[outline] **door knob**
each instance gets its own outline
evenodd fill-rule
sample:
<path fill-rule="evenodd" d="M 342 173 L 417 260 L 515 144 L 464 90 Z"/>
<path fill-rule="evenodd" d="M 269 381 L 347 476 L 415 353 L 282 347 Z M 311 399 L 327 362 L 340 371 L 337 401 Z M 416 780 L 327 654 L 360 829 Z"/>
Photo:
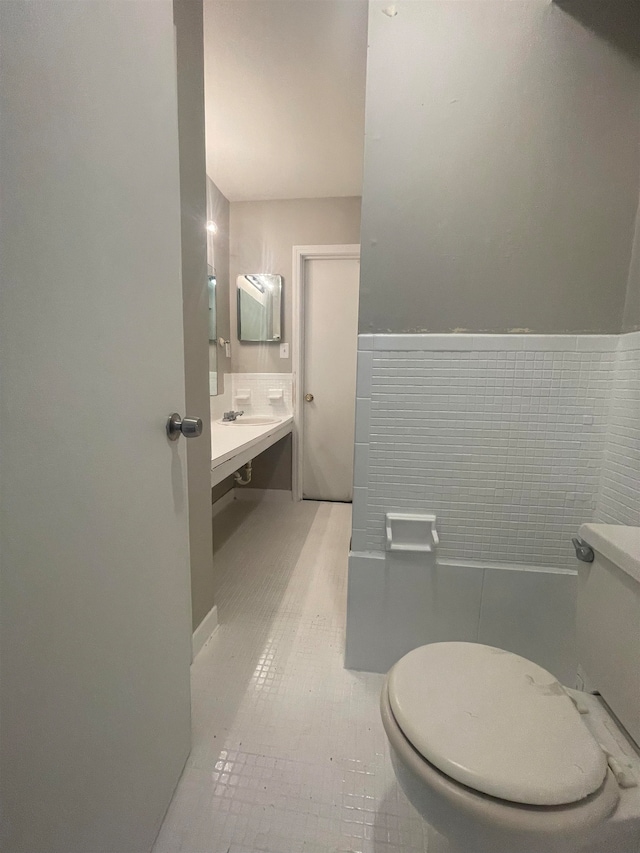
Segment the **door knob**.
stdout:
<path fill-rule="evenodd" d="M 305 400 L 308 402 L 312 402 L 314 399 L 314 395 L 309 393 L 308 392 L 305 396 Z"/>
<path fill-rule="evenodd" d="M 190 417 L 181 418 L 178 413 L 172 413 L 168 419 L 166 428 L 168 437 L 171 441 L 176 441 L 182 433 L 187 439 L 201 436 L 203 427 L 201 418 L 188 418 Z"/>

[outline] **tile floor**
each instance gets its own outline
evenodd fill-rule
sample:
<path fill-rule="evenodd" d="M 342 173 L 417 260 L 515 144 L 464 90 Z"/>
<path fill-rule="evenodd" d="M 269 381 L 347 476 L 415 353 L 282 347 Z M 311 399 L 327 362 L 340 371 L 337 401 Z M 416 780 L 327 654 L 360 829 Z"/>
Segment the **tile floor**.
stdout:
<path fill-rule="evenodd" d="M 377 707 L 383 676 L 343 669 L 347 556 L 350 527 L 350 505 L 322 503 L 255 502 L 235 501 L 214 520 L 216 570 L 220 578 L 218 598 L 219 630 L 192 665 L 193 750 L 154 848 L 155 853 L 328 853 L 339 850 L 360 853 L 412 853 L 426 850 L 426 828 L 396 784 Z"/>

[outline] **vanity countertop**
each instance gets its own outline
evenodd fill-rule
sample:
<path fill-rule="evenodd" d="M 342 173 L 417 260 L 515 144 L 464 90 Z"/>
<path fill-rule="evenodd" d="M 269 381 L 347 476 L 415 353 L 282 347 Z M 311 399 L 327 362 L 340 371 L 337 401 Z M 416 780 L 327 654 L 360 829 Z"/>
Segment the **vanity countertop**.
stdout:
<path fill-rule="evenodd" d="M 224 479 L 240 467 L 292 431 L 293 425 L 293 417 L 287 417 L 276 423 L 261 425 L 245 425 L 223 424 L 216 419 L 211 420 L 211 482 L 212 486 Z"/>

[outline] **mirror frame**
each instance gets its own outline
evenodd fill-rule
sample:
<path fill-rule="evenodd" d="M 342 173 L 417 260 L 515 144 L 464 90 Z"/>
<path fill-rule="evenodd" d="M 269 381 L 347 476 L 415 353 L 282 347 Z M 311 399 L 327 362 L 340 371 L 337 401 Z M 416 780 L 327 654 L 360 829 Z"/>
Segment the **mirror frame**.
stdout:
<path fill-rule="evenodd" d="M 209 343 L 217 342 L 217 317 L 218 313 L 217 296 L 217 280 L 215 271 L 209 264 L 207 278 L 208 286 L 209 334 Z M 211 313 L 213 309 L 214 315 L 215 329 L 212 329 L 212 318 Z M 212 290 L 211 286 L 213 278 L 213 307 L 211 303 Z M 212 337 L 212 331 L 214 336 Z"/>
<path fill-rule="evenodd" d="M 282 276 L 278 274 L 264 273 L 247 273 L 236 276 L 237 302 L 237 332 L 238 340 L 243 343 L 275 343 L 279 344 L 282 340 L 283 312 L 283 305 L 282 292 L 284 280 Z M 272 316 L 273 326 L 273 336 L 269 338 L 243 338 L 242 333 L 242 306 L 241 299 L 243 291 L 239 283 L 240 280 L 245 278 L 249 280 L 259 276 L 267 276 L 277 279 L 277 293 L 274 293 L 273 300 Z"/>

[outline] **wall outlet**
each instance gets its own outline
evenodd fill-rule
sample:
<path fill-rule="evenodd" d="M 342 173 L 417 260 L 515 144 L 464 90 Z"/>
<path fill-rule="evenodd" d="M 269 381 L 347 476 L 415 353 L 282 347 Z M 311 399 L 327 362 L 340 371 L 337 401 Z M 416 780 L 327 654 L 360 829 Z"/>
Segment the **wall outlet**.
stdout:
<path fill-rule="evenodd" d="M 280 346 L 280 357 L 281 359 L 285 359 L 289 358 L 289 344 L 287 343 L 281 343 Z"/>

